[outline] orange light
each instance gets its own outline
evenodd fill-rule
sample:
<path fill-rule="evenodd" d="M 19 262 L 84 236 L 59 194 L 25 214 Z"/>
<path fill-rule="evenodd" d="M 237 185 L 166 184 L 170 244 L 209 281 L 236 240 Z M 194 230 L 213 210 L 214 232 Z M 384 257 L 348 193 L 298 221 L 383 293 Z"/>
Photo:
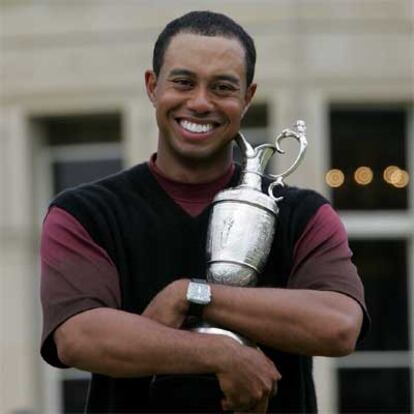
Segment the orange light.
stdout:
<path fill-rule="evenodd" d="M 326 173 L 325 178 L 327 185 L 333 188 L 337 188 L 344 184 L 344 180 L 345 182 L 345 177 L 342 171 L 338 169 L 331 169 Z"/>
<path fill-rule="evenodd" d="M 393 185 L 393 182 L 397 179 L 398 181 L 398 175 L 400 170 L 399 167 L 398 167 L 394 165 L 390 165 L 384 170 L 383 177 L 385 181 L 389 184 Z"/>
<path fill-rule="evenodd" d="M 362 166 L 358 168 L 357 168 L 354 173 L 354 180 L 360 185 L 367 185 L 371 183 L 373 179 L 373 172 L 371 168 L 366 166 Z"/>
<path fill-rule="evenodd" d="M 385 181 L 389 184 L 397 188 L 403 188 L 407 186 L 410 178 L 408 172 L 396 166 L 392 165 L 387 167 L 384 171 L 383 176 Z"/>
<path fill-rule="evenodd" d="M 392 185 L 397 188 L 403 188 L 407 186 L 409 182 L 409 175 L 407 171 L 399 169 L 398 173 L 398 175 L 396 171 L 392 176 Z"/>

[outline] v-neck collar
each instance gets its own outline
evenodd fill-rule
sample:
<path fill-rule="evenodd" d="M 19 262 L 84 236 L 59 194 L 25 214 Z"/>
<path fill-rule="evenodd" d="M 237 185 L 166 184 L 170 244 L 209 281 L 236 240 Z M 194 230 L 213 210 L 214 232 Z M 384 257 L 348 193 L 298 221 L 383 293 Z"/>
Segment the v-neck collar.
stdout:
<path fill-rule="evenodd" d="M 147 162 L 138 166 L 143 173 L 144 173 L 148 183 L 146 190 L 154 194 L 154 201 L 161 203 L 179 215 L 188 219 L 198 220 L 210 211 L 211 201 L 198 214 L 194 215 L 189 214 L 185 209 L 176 202 L 174 198 L 178 194 L 170 194 L 158 180 Z M 217 189 L 216 193 L 223 189 L 235 186 L 238 182 L 240 174 L 240 167 L 235 163 L 233 174 L 226 182 L 224 181 L 221 187 Z M 184 189 L 187 185 L 193 187 L 189 190 L 193 193 L 197 191 L 203 192 L 203 188 L 197 188 L 201 184 L 187 184 L 179 183 L 177 191 L 179 194 L 183 194 Z"/>
<path fill-rule="evenodd" d="M 227 186 L 231 179 L 235 171 L 235 167 L 233 163 L 229 166 L 227 170 L 223 175 L 212 181 L 203 183 L 187 183 L 174 180 L 164 174 L 157 166 L 155 160 L 155 153 L 147 164 L 152 174 L 164 190 L 170 197 L 176 203 L 190 215 L 194 217 L 201 213 L 205 207 L 209 205 L 217 193 Z"/>

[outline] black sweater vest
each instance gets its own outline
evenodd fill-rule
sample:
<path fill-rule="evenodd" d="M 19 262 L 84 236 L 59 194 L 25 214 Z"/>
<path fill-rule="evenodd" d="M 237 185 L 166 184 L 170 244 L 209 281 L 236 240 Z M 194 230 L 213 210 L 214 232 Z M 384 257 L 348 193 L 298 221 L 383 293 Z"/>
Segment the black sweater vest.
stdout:
<path fill-rule="evenodd" d="M 181 277 L 206 277 L 205 247 L 210 205 L 197 217 L 190 217 L 165 193 L 149 170 L 147 164 L 142 164 L 96 182 L 68 190 L 58 195 L 52 204 L 69 212 L 83 225 L 96 243 L 107 251 L 119 271 L 123 310 L 140 314 L 151 300 L 161 289 L 174 280 Z M 287 187 L 277 190 L 284 199 L 279 204 L 280 210 L 275 238 L 264 272 L 259 277 L 259 286 L 285 287 L 292 267 L 293 249 L 305 226 L 321 205 L 326 203 L 325 199 L 313 191 Z M 269 412 L 316 412 L 316 401 L 312 375 L 312 358 L 281 352 L 262 346 L 262 350 L 274 361 L 283 378 L 278 387 L 278 392 L 269 405 Z M 115 378 L 93 374 L 89 391 L 88 412 L 113 413 L 140 412 L 151 412 L 148 402 L 148 390 L 149 378 Z M 229 186 L 237 185 L 240 173 L 238 167 Z M 269 185 L 269 180 L 264 179 L 263 190 Z"/>

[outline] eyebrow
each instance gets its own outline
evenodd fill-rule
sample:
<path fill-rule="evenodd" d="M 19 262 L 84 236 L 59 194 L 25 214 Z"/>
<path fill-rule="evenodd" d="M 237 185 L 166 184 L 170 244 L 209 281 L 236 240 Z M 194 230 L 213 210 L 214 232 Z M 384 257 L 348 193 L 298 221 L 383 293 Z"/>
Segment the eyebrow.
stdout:
<path fill-rule="evenodd" d="M 169 72 L 169 76 L 186 76 L 195 77 L 195 73 L 186 69 L 174 69 Z"/>
<path fill-rule="evenodd" d="M 173 69 L 169 72 L 169 76 L 186 76 L 194 78 L 197 77 L 195 73 L 187 69 Z M 228 81 L 235 84 L 239 85 L 240 84 L 240 80 L 235 76 L 226 74 L 221 74 L 223 75 L 218 75 L 214 77 L 217 80 L 221 80 Z"/>

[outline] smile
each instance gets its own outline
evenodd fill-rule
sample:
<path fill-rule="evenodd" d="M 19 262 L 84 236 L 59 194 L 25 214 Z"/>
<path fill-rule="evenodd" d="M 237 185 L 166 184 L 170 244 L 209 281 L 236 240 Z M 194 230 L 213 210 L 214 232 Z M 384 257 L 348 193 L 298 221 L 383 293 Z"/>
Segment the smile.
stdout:
<path fill-rule="evenodd" d="M 212 123 L 201 123 L 191 122 L 187 120 L 182 119 L 180 120 L 179 121 L 179 125 L 188 132 L 201 134 L 210 132 L 212 130 L 216 127 L 216 125 Z"/>

